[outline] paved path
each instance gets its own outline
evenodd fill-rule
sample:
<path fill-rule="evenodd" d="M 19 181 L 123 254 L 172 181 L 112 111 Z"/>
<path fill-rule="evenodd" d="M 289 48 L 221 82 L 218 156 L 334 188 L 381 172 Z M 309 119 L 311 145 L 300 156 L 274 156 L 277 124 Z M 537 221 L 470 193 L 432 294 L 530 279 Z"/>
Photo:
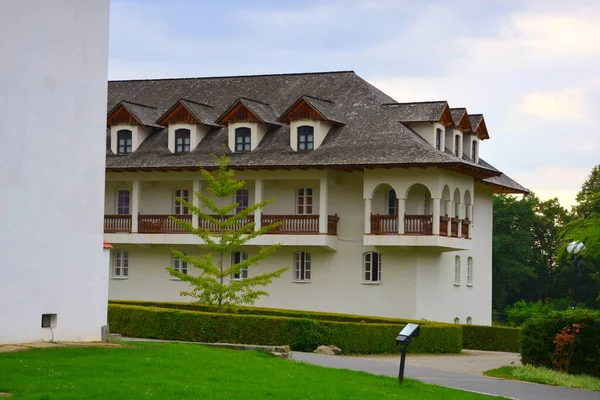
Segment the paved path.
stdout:
<path fill-rule="evenodd" d="M 521 400 L 600 400 L 600 393 L 596 392 L 579 390 L 485 377 L 471 367 L 469 373 L 452 371 L 452 365 L 460 365 L 462 361 L 459 361 L 462 356 L 427 356 L 419 361 L 420 357 L 408 356 L 404 376 L 425 382 L 443 386 Z M 362 371 L 380 375 L 397 377 L 398 371 L 399 357 L 368 357 L 330 356 L 312 353 L 292 352 L 293 359 L 327 367 Z M 422 367 L 417 364 L 422 363 L 433 363 L 429 359 L 434 358 L 438 359 L 433 364 L 437 363 L 439 368 Z M 439 367 L 445 363 L 445 370 Z"/>

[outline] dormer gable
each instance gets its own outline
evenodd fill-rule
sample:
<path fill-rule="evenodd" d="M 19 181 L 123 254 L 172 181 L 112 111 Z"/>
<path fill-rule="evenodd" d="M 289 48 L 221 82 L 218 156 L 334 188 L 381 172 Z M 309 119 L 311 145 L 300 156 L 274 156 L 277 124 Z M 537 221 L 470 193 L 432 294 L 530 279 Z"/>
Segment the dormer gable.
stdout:
<path fill-rule="evenodd" d="M 215 122 L 217 116 L 212 106 L 206 104 L 194 102 L 186 99 L 180 99 L 163 114 L 157 121 L 160 125 L 167 126 L 168 132 L 168 147 L 170 152 L 175 153 L 188 153 L 194 150 L 206 135 L 211 127 L 219 127 Z"/>
<path fill-rule="evenodd" d="M 328 100 L 318 98 L 311 96 L 306 95 L 302 96 L 284 112 L 277 121 L 290 124 L 290 147 L 295 151 L 301 151 L 314 150 L 320 146 L 331 128 L 336 124 L 344 124 L 343 119 L 337 110 L 334 103 Z"/>
<path fill-rule="evenodd" d="M 107 125 L 110 129 L 110 139 L 112 152 L 116 154 L 127 154 L 136 151 L 142 143 L 154 128 L 163 128 L 155 123 L 159 115 L 159 110 L 154 107 L 126 101 L 121 101 L 107 113 Z"/>
<path fill-rule="evenodd" d="M 459 130 L 465 134 L 470 134 L 472 130 L 471 124 L 469 118 L 466 108 L 451 108 L 450 110 L 455 128 Z"/>
<path fill-rule="evenodd" d="M 477 136 L 481 140 L 485 140 L 490 138 L 488 132 L 483 115 L 481 114 L 469 114 L 469 118 L 472 128 L 473 134 Z"/>
<path fill-rule="evenodd" d="M 239 98 L 236 102 L 225 111 L 217 120 L 218 125 L 226 125 L 228 130 L 228 147 L 233 152 L 246 152 L 254 150 L 260 143 L 268 129 L 272 125 L 281 125 L 277 120 L 275 113 L 269 104 L 254 100 L 245 98 Z"/>

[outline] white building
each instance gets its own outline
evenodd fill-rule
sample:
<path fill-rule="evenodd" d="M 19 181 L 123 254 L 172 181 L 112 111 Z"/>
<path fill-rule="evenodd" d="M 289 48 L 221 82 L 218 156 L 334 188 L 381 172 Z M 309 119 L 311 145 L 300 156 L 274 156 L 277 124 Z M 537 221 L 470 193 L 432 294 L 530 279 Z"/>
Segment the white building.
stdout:
<path fill-rule="evenodd" d="M 108 32 L 109 0 L 57 0 L 49 1 L 21 0 L 2 3 L 0 7 L 0 118 L 6 123 L 1 132 L 0 161 L 0 311 L 0 343 L 18 343 L 45 340 L 67 341 L 100 340 L 101 326 L 106 324 L 108 280 L 102 242 L 102 205 L 105 159 L 104 140 L 108 59 Z"/>
<path fill-rule="evenodd" d="M 280 242 L 284 245 L 272 258 L 238 277 L 289 266 L 288 273 L 268 286 L 269 297 L 262 298 L 256 305 L 273 307 L 482 324 L 491 324 L 492 193 L 523 193 L 527 190 L 478 157 L 481 142 L 489 138 L 483 115 L 468 114 L 465 108 L 451 109 L 446 102 L 398 103 L 350 71 L 344 72 L 109 82 L 105 215 L 105 239 L 113 244 L 110 290 L 110 299 L 187 301 L 178 294 L 187 284 L 170 278 L 164 267 L 171 265 L 183 269 L 187 267 L 171 257 L 170 247 L 195 255 L 203 252 L 201 239 L 181 231 L 167 216 L 172 214 L 183 215 L 187 212 L 174 201 L 175 196 L 194 199 L 193 192 L 207 193 L 198 169 L 215 167 L 213 155 L 226 151 L 232 159 L 230 165 L 247 185 L 230 201 L 238 201 L 241 207 L 269 198 L 277 200 L 253 216 L 257 226 L 275 221 L 284 221 L 278 231 L 256 239 L 231 258 L 256 252 L 259 246 Z M 205 223 L 189 217 L 195 226 Z"/>

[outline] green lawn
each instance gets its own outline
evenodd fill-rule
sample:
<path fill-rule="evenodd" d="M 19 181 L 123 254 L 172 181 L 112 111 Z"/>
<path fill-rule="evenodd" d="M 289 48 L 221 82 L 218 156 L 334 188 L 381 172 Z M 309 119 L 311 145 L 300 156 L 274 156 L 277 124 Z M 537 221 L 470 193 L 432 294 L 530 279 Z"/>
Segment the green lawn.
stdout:
<path fill-rule="evenodd" d="M 600 391 L 600 379 L 583 375 L 571 375 L 545 368 L 526 365 L 524 366 L 507 366 L 485 371 L 484 375 L 494 377 L 538 383 L 551 385 L 595 391 Z"/>
<path fill-rule="evenodd" d="M 120 348 L 101 348 L 61 347 L 0 354 L 0 391 L 14 393 L 14 399 L 97 399 L 126 400 L 147 398 L 168 399 L 375 399 L 382 398 L 420 400 L 484 399 L 490 397 L 426 384 L 407 379 L 403 386 L 398 386 L 397 379 L 344 370 L 328 369 L 279 359 L 267 354 L 210 348 L 197 345 L 170 343 L 150 343 L 136 342 Z"/>

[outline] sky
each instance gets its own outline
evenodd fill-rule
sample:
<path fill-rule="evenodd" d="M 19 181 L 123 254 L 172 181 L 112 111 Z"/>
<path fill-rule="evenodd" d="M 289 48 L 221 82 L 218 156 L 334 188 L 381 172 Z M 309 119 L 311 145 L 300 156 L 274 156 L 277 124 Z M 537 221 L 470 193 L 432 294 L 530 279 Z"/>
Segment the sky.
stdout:
<path fill-rule="evenodd" d="M 563 206 L 570 208 L 580 187 L 594 166 L 600 162 L 600 50 L 600 0 L 420 0 L 148 0 L 111 0 L 109 75 L 110 80 L 240 75 L 351 70 L 398 101 L 447 100 L 451 107 L 466 107 L 469 113 L 483 113 L 491 137 L 480 146 L 481 157 L 544 199 L 558 197 Z"/>

